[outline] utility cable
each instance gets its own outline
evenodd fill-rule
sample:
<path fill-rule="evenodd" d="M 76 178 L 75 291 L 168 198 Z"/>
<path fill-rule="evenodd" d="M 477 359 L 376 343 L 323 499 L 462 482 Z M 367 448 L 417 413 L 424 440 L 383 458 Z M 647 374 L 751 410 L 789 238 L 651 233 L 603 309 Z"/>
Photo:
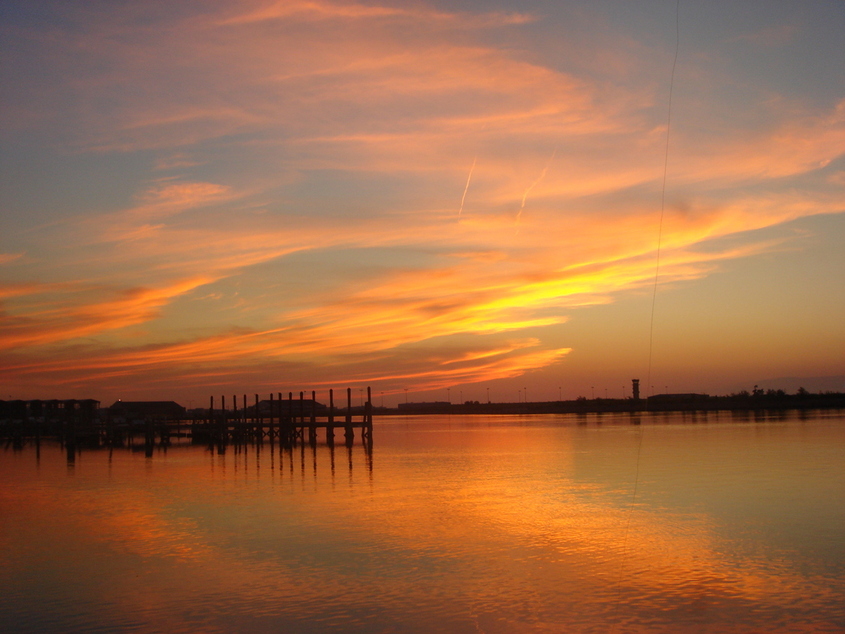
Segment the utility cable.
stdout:
<path fill-rule="evenodd" d="M 665 212 L 666 186 L 668 170 L 669 148 L 674 81 L 679 49 L 679 10 L 680 0 L 676 0 L 675 48 L 670 79 L 667 114 L 666 137 L 664 151 L 664 160 L 661 193 L 660 215 L 659 219 L 655 267 L 649 328 L 649 342 L 646 389 L 646 405 L 648 396 L 648 390 L 651 384 L 651 377 L 653 353 L 655 307 L 659 276 L 663 224 Z M 641 425 L 638 434 L 634 483 L 631 499 L 629 505 L 623 540 L 623 553 L 627 553 L 628 539 L 632 515 L 638 491 L 641 452 L 642 450 L 643 431 Z M 617 600 L 612 623 L 615 631 L 620 601 Z M 619 592 L 621 597 L 622 590 L 620 586 Z"/>

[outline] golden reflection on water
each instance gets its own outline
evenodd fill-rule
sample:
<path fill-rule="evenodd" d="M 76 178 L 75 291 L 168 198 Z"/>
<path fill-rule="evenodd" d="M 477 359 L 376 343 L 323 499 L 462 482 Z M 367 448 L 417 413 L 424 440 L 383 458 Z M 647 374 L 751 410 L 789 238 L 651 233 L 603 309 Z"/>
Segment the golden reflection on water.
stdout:
<path fill-rule="evenodd" d="M 0 495 L 2 563 L 0 617 L 22 630 L 85 630 L 104 622 L 113 630 L 222 631 L 676 632 L 695 631 L 836 632 L 845 629 L 845 582 L 843 420 L 728 422 L 717 417 L 693 422 L 658 417 L 636 427 L 624 419 L 476 418 L 378 420 L 372 454 L 363 447 L 229 447 L 222 453 L 202 447 L 157 448 L 151 457 L 124 449 L 81 451 L 70 470 L 61 447 L 43 444 L 37 461 L 33 448 L 2 454 Z"/>

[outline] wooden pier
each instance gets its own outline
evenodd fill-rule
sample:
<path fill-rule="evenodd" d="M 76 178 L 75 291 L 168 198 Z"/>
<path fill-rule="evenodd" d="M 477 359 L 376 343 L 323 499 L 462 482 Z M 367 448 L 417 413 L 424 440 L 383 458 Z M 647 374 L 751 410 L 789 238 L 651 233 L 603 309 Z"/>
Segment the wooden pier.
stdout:
<path fill-rule="evenodd" d="M 282 444 L 294 444 L 307 441 L 311 444 L 316 444 L 319 430 L 323 431 L 326 443 L 334 445 L 336 432 L 342 430 L 345 442 L 350 445 L 354 440 L 356 429 L 360 431 L 362 441 L 368 444 L 372 442 L 372 428 L 373 424 L 371 390 L 368 386 L 366 402 L 361 405 L 356 412 L 352 405 L 352 388 L 346 390 L 346 407 L 342 413 L 335 408 L 334 390 L 329 390 L 329 407 L 317 403 L 315 390 L 311 392 L 311 398 L 306 400 L 304 392 L 300 391 L 296 399 L 293 392 L 271 394 L 268 400 L 259 400 L 259 395 L 255 393 L 253 404 L 249 406 L 246 393 L 242 396 L 239 408 L 237 395 L 233 395 L 229 408 L 224 395 L 217 404 L 211 396 L 205 419 L 192 421 L 192 435 L 195 441 L 205 439 L 215 443 L 276 441 Z"/>
<path fill-rule="evenodd" d="M 97 401 L 60 401 L 62 407 L 42 408 L 42 401 L 4 403 L 4 416 L 0 423 L 0 439 L 18 447 L 26 441 L 54 437 L 67 445 L 70 457 L 77 446 L 135 446 L 140 436 L 148 454 L 156 444 L 169 445 L 172 438 L 190 438 L 193 444 L 207 444 L 221 449 L 230 444 L 271 442 L 289 446 L 307 442 L 315 447 L 321 434 L 326 443 L 333 446 L 337 435 L 342 433 L 343 442 L 349 446 L 353 444 L 357 430 L 364 445 L 371 448 L 373 422 L 371 390 L 368 386 L 366 402 L 357 407 L 352 406 L 352 388 L 346 388 L 346 408 L 336 408 L 334 389 L 328 392 L 329 406 L 317 402 L 314 390 L 306 400 L 306 392 L 274 393 L 262 401 L 256 393 L 250 405 L 246 393 L 240 399 L 234 394 L 231 399 L 210 397 L 209 407 L 186 414 L 184 409 L 171 401 L 163 404 L 178 407 L 180 414 L 147 412 L 143 414 L 97 415 Z"/>

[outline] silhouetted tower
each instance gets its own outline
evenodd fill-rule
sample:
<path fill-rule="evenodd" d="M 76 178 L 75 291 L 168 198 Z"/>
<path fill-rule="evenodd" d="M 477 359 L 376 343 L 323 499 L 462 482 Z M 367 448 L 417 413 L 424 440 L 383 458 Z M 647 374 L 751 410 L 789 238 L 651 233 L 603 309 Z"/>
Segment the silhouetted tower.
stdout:
<path fill-rule="evenodd" d="M 639 379 L 632 379 L 632 384 L 633 398 L 636 402 L 640 399 L 639 388 Z"/>

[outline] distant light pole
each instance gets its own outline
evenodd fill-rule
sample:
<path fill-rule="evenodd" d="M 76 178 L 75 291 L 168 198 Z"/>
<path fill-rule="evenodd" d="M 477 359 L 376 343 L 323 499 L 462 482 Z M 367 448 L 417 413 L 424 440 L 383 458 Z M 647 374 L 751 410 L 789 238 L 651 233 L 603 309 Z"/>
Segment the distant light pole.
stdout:
<path fill-rule="evenodd" d="M 450 405 L 451 403 L 451 401 L 450 388 L 447 388 L 447 398 Z"/>
<path fill-rule="evenodd" d="M 523 390 L 524 392 L 525 402 L 527 405 L 528 400 L 527 399 L 527 387 L 524 387 Z"/>
<path fill-rule="evenodd" d="M 363 389 L 361 388 L 359 388 L 360 405 L 362 408 L 364 404 L 363 399 Z"/>
<path fill-rule="evenodd" d="M 625 387 L 623 384 L 622 389 L 623 401 L 626 397 L 626 394 Z"/>
<path fill-rule="evenodd" d="M 559 401 L 562 401 L 562 389 L 559 385 Z"/>
<path fill-rule="evenodd" d="M 407 405 L 408 403 L 408 388 L 404 388 L 405 394 L 405 401 Z"/>
<path fill-rule="evenodd" d="M 605 397 L 607 400 L 608 396 L 608 390 L 609 389 L 605 388 Z"/>
<path fill-rule="evenodd" d="M 595 399 L 594 392 L 594 386 L 591 386 L 591 399 L 593 400 Z"/>
<path fill-rule="evenodd" d="M 489 404 L 490 402 L 489 387 L 486 388 L 487 392 L 487 403 Z"/>

